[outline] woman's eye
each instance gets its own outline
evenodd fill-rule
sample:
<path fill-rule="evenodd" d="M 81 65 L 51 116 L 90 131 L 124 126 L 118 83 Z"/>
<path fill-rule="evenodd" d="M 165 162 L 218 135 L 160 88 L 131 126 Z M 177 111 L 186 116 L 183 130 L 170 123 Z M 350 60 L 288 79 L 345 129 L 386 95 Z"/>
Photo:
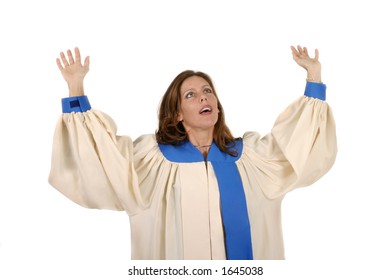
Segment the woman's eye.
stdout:
<path fill-rule="evenodd" d="M 194 95 L 194 93 L 193 92 L 189 92 L 185 95 L 185 99 L 186 97 L 187 99 L 193 97 Z"/>
<path fill-rule="evenodd" d="M 212 89 L 208 88 L 207 87 L 204 91 L 205 93 L 210 94 L 212 93 Z"/>

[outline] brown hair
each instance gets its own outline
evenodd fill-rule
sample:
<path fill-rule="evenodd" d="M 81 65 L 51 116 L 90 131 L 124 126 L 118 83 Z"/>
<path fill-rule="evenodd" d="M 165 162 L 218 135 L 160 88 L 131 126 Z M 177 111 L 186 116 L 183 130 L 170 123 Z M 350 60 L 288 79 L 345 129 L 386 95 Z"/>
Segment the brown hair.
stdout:
<path fill-rule="evenodd" d="M 157 143 L 164 144 L 179 145 L 188 138 L 187 134 L 182 123 L 177 120 L 177 117 L 180 111 L 181 105 L 181 101 L 180 88 L 183 82 L 188 78 L 194 76 L 198 76 L 206 80 L 211 87 L 218 101 L 217 105 L 219 110 L 219 115 L 218 120 L 214 127 L 213 139 L 220 150 L 233 156 L 237 156 L 238 152 L 232 148 L 237 138 L 233 137 L 229 129 L 225 123 L 225 117 L 223 108 L 217 96 L 214 86 L 210 77 L 206 74 L 202 72 L 196 72 L 191 70 L 187 70 L 182 72 L 172 81 L 162 99 L 159 111 L 159 126 L 156 135 Z"/>

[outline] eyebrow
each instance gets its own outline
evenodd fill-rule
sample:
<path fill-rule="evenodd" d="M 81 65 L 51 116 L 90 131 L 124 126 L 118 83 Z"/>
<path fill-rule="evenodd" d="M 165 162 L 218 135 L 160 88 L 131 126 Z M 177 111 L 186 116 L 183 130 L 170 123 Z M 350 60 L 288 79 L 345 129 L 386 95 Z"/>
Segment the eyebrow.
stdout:
<path fill-rule="evenodd" d="M 207 84 L 206 84 L 202 86 L 202 90 L 207 87 L 210 88 L 211 88 L 211 85 Z M 186 90 L 182 93 L 184 94 L 189 91 L 194 90 L 196 89 L 194 88 L 190 88 Z"/>

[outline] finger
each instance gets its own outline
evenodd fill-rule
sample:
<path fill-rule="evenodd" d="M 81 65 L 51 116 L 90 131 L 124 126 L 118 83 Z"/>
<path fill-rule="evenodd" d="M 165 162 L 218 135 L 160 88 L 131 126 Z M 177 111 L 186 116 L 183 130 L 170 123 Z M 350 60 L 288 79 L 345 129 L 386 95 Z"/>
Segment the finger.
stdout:
<path fill-rule="evenodd" d="M 69 66 L 68 60 L 66 58 L 64 53 L 62 52 L 61 51 L 60 55 L 62 62 L 64 66 L 64 67 Z"/>
<path fill-rule="evenodd" d="M 69 62 L 69 64 L 74 64 L 74 60 L 73 55 L 71 51 L 72 50 L 67 50 L 67 54 Z"/>
<path fill-rule="evenodd" d="M 294 46 L 290 46 L 290 50 L 291 49 L 293 53 L 298 53 L 296 48 Z"/>
<path fill-rule="evenodd" d="M 302 48 L 299 44 L 298 47 L 297 46 L 299 54 L 302 54 L 303 52 Z"/>
<path fill-rule="evenodd" d="M 88 70 L 89 68 L 90 62 L 90 58 L 91 57 L 87 56 L 84 61 L 84 65 Z"/>
<path fill-rule="evenodd" d="M 303 50 L 303 54 L 307 56 L 308 56 L 308 52 L 306 47 L 304 47 Z"/>
<path fill-rule="evenodd" d="M 298 53 L 297 52 L 297 51 L 295 47 L 294 46 L 290 46 L 290 48 L 292 51 L 293 55 Z"/>
<path fill-rule="evenodd" d="M 295 47 L 294 46 L 290 46 L 290 47 L 292 51 L 293 59 L 297 59 L 299 57 L 299 53 Z"/>
<path fill-rule="evenodd" d="M 61 61 L 58 57 L 56 60 L 56 62 L 58 67 L 61 72 L 64 68 L 61 63 Z"/>
<path fill-rule="evenodd" d="M 315 59 L 318 60 L 319 58 L 319 53 L 318 49 L 315 49 Z"/>
<path fill-rule="evenodd" d="M 74 49 L 76 62 L 80 62 L 81 61 L 81 57 L 79 48 L 78 47 L 74 47 L 76 48 Z"/>

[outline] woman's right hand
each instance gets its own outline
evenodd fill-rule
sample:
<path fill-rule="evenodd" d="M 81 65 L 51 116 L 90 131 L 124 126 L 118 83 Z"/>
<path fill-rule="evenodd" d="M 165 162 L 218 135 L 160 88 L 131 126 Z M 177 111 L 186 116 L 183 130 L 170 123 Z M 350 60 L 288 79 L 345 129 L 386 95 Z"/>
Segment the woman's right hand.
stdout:
<path fill-rule="evenodd" d="M 89 67 L 90 61 L 89 56 L 86 57 L 84 61 L 84 65 L 82 65 L 81 60 L 80 50 L 76 47 L 74 50 L 74 57 L 71 50 L 67 50 L 67 59 L 63 52 L 60 53 L 60 58 L 56 58 L 57 65 L 63 77 L 67 83 L 69 88 L 69 96 L 80 96 L 84 95 L 83 82 L 84 78 L 89 71 Z"/>

